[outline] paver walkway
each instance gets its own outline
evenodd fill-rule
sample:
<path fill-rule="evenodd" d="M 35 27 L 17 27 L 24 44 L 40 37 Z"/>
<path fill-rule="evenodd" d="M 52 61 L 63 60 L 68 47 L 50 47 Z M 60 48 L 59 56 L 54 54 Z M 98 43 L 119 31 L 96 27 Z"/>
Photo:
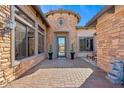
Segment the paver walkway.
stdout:
<path fill-rule="evenodd" d="M 83 59 L 79 58 L 78 58 L 74 60 L 66 59 L 62 59 L 46 60 L 42 62 L 25 73 L 23 76 L 7 85 L 6 87 L 9 88 L 44 88 L 42 87 L 49 88 L 56 88 L 67 87 L 65 88 L 72 87 L 80 87 L 78 88 L 85 87 L 92 87 L 90 88 L 97 87 L 95 88 L 100 87 L 104 88 L 107 87 L 123 87 L 120 85 L 115 85 L 108 81 L 105 77 L 106 73 L 103 71 L 94 66 L 89 63 L 85 62 Z"/>

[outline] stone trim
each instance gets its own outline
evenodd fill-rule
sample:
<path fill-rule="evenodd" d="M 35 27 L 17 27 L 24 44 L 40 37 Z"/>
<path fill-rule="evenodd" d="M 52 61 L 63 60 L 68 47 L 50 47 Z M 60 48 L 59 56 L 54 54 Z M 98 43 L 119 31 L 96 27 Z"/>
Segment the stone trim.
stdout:
<path fill-rule="evenodd" d="M 52 15 L 56 13 L 60 13 L 60 14 L 64 13 L 68 13 L 70 15 L 71 14 L 75 16 L 76 17 L 77 17 L 79 23 L 81 17 L 80 16 L 80 15 L 75 13 L 75 12 L 67 10 L 59 9 L 61 10 L 52 10 L 45 14 L 47 18 L 49 15 Z"/>
<path fill-rule="evenodd" d="M 40 6 L 36 5 L 32 5 L 32 7 L 36 10 L 34 11 L 38 11 L 37 12 L 40 16 L 42 20 L 43 18 L 43 20 L 48 28 L 50 26 L 48 22 L 40 8 Z"/>
<path fill-rule="evenodd" d="M 92 29 L 96 29 L 96 27 L 89 27 L 91 26 L 87 27 L 81 26 L 76 26 L 76 29 L 86 29 L 84 30 Z"/>

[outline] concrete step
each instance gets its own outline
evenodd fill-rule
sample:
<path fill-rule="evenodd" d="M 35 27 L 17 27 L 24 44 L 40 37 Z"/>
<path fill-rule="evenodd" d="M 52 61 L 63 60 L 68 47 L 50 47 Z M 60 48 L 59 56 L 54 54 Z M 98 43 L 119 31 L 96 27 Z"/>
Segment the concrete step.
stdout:
<path fill-rule="evenodd" d="M 121 69 L 115 68 L 112 69 L 118 71 Z"/>
<path fill-rule="evenodd" d="M 117 75 L 113 73 L 109 72 L 108 75 L 110 77 L 114 77 L 112 78 L 118 79 L 118 75 Z"/>
<path fill-rule="evenodd" d="M 116 70 L 112 70 L 112 71 L 108 73 L 113 74 L 117 76 L 118 78 L 120 75 L 120 71 Z"/>
<path fill-rule="evenodd" d="M 113 83 L 116 84 L 122 83 L 122 81 L 116 77 L 112 76 L 108 76 L 110 75 L 106 76 L 107 79 Z"/>
<path fill-rule="evenodd" d="M 107 77 L 105 77 L 111 81 L 111 82 L 116 83 L 121 83 L 122 81 L 121 80 L 123 77 L 123 62 L 119 60 L 115 60 L 114 63 L 111 63 L 110 66 L 111 69 L 109 73 L 107 73 Z"/>
<path fill-rule="evenodd" d="M 117 75 L 113 73 L 109 72 L 107 75 L 107 79 L 108 79 L 113 83 L 121 83 L 122 82 L 120 76 L 119 77 L 117 73 Z"/>

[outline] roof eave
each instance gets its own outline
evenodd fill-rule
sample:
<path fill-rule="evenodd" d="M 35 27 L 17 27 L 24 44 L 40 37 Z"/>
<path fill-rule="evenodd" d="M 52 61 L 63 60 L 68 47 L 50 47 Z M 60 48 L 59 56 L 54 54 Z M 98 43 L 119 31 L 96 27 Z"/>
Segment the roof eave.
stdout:
<path fill-rule="evenodd" d="M 50 26 L 48 22 L 43 13 L 42 10 L 41 10 L 39 5 L 32 5 L 35 10 L 40 14 L 40 16 L 43 20 L 47 26 L 47 27 L 51 27 Z"/>
<path fill-rule="evenodd" d="M 77 13 L 76 13 L 73 11 L 61 9 L 57 9 L 59 10 L 52 10 L 46 13 L 45 15 L 46 17 L 50 15 L 55 13 L 59 12 L 63 13 L 61 12 L 66 12 L 71 13 L 78 18 L 78 24 L 80 22 L 81 16 Z"/>
<path fill-rule="evenodd" d="M 76 26 L 76 29 L 95 29 L 95 27 L 90 27 L 80 26 Z"/>
<path fill-rule="evenodd" d="M 105 7 L 99 12 L 87 23 L 86 23 L 85 27 L 87 27 L 91 25 L 96 21 L 97 21 L 98 18 L 108 10 L 115 5 L 109 5 Z"/>

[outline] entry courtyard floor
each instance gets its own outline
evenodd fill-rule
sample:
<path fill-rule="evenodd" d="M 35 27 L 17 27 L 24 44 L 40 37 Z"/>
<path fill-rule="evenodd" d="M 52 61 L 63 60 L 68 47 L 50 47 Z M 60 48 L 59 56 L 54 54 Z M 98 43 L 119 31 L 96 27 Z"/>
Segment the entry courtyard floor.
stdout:
<path fill-rule="evenodd" d="M 80 87 L 89 88 L 118 88 L 122 87 L 121 85 L 113 84 L 105 78 L 106 73 L 95 66 L 91 65 L 91 64 L 86 62 L 82 59 L 80 58 L 78 58 L 74 60 L 66 59 L 60 59 L 46 60 L 39 63 L 39 64 L 28 71 L 18 79 L 15 80 L 7 85 L 6 88 L 45 88 L 64 88 L 62 87 L 69 88 L 82 88 Z"/>

